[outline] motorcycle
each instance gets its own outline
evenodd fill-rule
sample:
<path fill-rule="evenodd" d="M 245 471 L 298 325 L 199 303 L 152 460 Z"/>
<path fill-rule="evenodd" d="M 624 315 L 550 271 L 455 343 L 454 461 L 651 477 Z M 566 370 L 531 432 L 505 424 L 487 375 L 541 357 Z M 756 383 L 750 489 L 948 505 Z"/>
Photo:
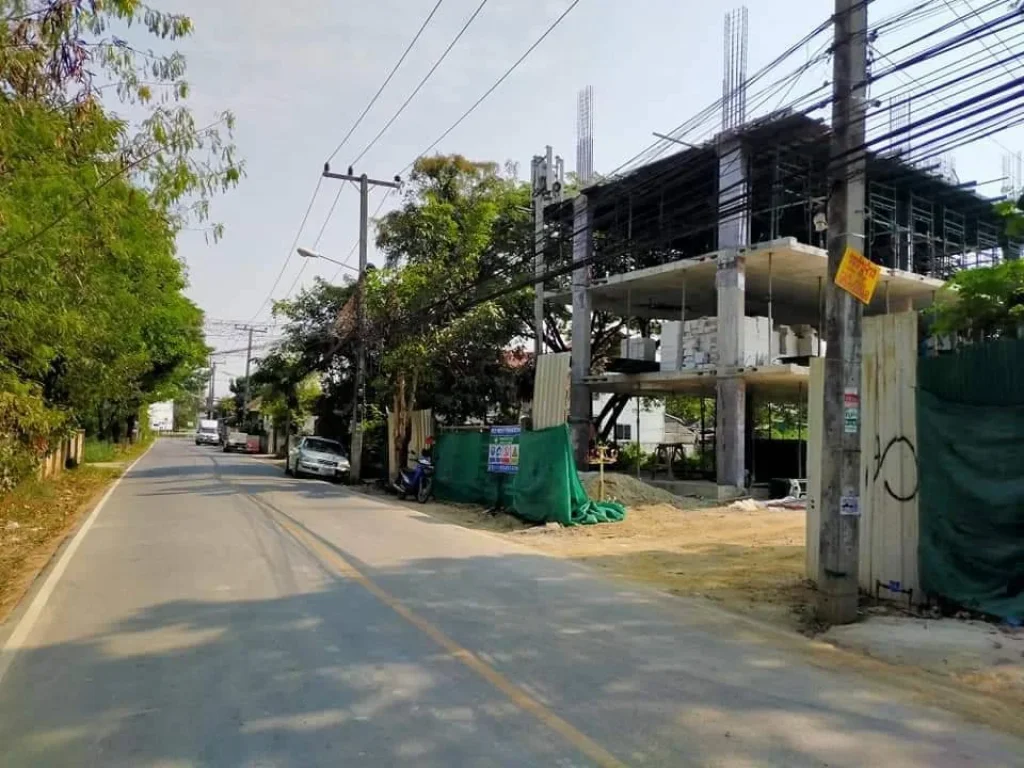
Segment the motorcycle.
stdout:
<path fill-rule="evenodd" d="M 400 470 L 398 478 L 393 484 L 399 498 L 404 500 L 409 495 L 414 496 L 419 503 L 426 503 L 432 495 L 432 490 L 434 467 L 429 457 L 419 457 L 416 462 L 416 466 L 411 470 Z"/>

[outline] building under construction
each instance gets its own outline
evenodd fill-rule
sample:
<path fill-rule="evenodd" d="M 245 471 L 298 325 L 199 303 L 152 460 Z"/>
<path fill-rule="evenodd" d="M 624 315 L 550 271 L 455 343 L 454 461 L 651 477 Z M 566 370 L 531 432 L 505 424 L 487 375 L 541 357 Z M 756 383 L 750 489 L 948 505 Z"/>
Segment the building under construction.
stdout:
<path fill-rule="evenodd" d="M 716 398 L 713 475 L 723 496 L 738 492 L 766 473 L 805 477 L 801 450 L 793 452 L 792 466 L 766 465 L 759 471 L 750 415 L 753 402 L 806 401 L 809 357 L 823 354 L 823 327 L 830 133 L 828 126 L 803 114 L 780 114 L 727 130 L 705 144 L 689 147 L 617 178 L 586 186 L 579 197 L 545 206 L 541 249 L 544 270 L 565 275 L 545 282 L 545 301 L 573 307 L 573 381 L 571 410 L 579 460 L 584 462 L 591 397 L 596 391 L 648 396 L 686 393 Z M 899 154 L 868 154 L 866 166 L 866 218 L 863 254 L 883 268 L 877 291 L 865 314 L 927 308 L 944 281 L 957 270 L 1019 257 L 1021 244 L 1007 239 L 991 200 L 977 194 L 973 185 L 942 176 L 937 166 L 903 162 Z M 661 322 L 659 352 L 653 342 L 624 345 L 624 361 L 604 371 L 591 371 L 588 342 L 591 310 Z"/>

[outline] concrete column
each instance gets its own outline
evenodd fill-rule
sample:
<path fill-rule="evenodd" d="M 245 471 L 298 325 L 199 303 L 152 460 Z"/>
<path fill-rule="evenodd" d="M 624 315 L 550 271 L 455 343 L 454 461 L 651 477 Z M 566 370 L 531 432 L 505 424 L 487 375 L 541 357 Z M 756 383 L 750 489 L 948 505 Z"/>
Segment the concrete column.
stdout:
<path fill-rule="evenodd" d="M 718 340 L 716 431 L 716 459 L 718 494 L 722 499 L 745 493 L 746 389 L 744 380 L 737 371 L 744 363 L 745 272 L 745 258 L 741 252 L 749 243 L 749 215 L 746 155 L 739 141 L 729 134 L 719 137 L 719 176 L 718 271 L 716 275 Z"/>
<path fill-rule="evenodd" d="M 745 381 L 737 371 L 743 361 L 743 324 L 745 301 L 743 257 L 735 257 L 730 264 L 720 264 L 716 278 L 718 317 L 718 350 L 716 428 L 716 466 L 719 497 L 723 499 L 742 494 L 745 488 L 746 392 Z"/>
<path fill-rule="evenodd" d="M 570 402 L 570 423 L 575 461 L 578 471 L 589 470 L 588 457 L 589 438 L 592 415 L 592 398 L 589 388 L 582 380 L 590 373 L 591 359 L 591 300 L 589 290 L 590 260 L 593 241 L 591 234 L 592 215 L 586 196 L 581 194 L 573 200 L 574 219 L 573 226 L 573 260 L 575 265 L 572 276 L 571 377 Z"/>

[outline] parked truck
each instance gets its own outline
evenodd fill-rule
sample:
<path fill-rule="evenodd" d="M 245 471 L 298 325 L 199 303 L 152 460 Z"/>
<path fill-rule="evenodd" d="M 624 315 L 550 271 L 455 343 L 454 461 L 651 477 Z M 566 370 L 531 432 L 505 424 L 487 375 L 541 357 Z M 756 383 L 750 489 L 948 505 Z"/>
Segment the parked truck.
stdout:
<path fill-rule="evenodd" d="M 229 431 L 227 434 L 223 444 L 223 450 L 225 453 L 234 452 L 250 452 L 250 444 L 248 433 L 238 431 Z"/>

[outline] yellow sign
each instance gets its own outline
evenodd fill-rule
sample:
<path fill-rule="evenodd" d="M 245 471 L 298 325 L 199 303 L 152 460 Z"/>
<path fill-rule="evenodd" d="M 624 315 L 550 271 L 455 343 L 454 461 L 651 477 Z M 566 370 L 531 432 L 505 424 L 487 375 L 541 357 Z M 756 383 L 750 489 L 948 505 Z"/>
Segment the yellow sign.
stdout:
<path fill-rule="evenodd" d="M 864 304 L 870 303 L 878 282 L 881 271 L 881 267 L 865 258 L 862 254 L 853 248 L 848 246 L 841 261 L 834 283 L 849 293 Z"/>

